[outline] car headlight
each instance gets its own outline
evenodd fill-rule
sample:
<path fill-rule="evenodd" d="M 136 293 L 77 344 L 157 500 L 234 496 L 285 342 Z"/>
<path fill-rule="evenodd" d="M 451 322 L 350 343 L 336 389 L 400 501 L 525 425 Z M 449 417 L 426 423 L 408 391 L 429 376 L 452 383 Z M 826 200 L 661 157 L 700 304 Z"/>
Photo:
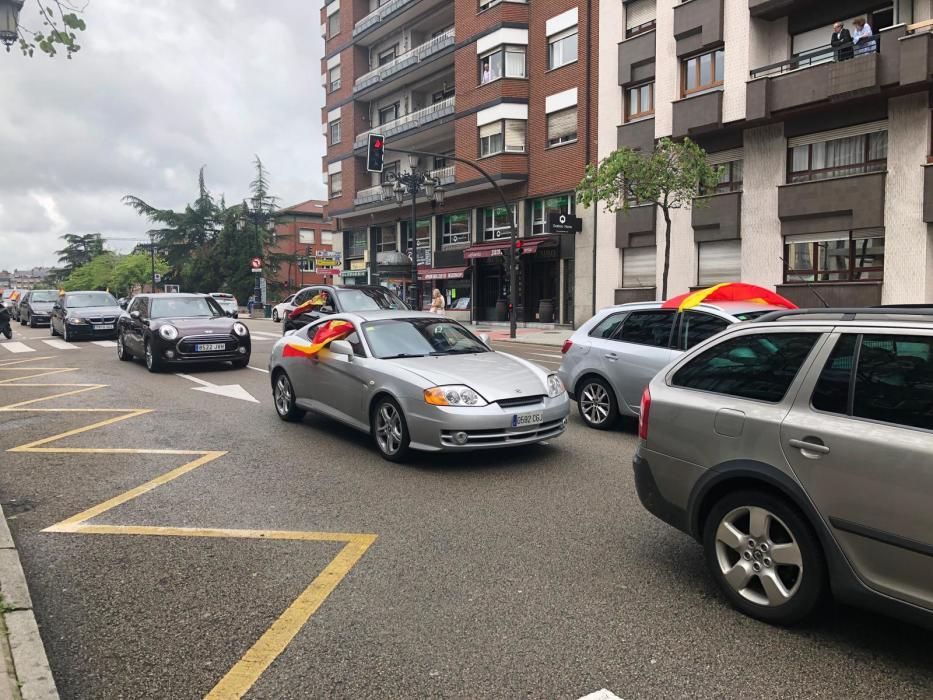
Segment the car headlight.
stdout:
<path fill-rule="evenodd" d="M 164 325 L 159 328 L 159 333 L 162 338 L 166 340 L 171 341 L 175 340 L 178 336 L 178 332 L 177 328 L 171 325 Z"/>
<path fill-rule="evenodd" d="M 441 386 L 428 389 L 424 391 L 424 398 L 426 403 L 437 406 L 460 406 L 473 407 L 486 406 L 488 402 L 475 391 L 469 387 L 461 385 L 454 385 L 450 386 Z"/>
<path fill-rule="evenodd" d="M 548 396 L 551 398 L 555 398 L 560 396 L 565 392 L 565 388 L 560 378 L 556 374 L 552 374 L 547 377 L 547 382 Z"/>
<path fill-rule="evenodd" d="M 77 317 L 69 317 L 65 320 L 68 324 L 77 325 L 85 325 L 88 323 L 85 319 Z"/>
<path fill-rule="evenodd" d="M 233 332 L 237 335 L 241 337 L 245 337 L 249 333 L 248 328 L 244 324 L 240 323 L 235 323 L 232 328 L 233 328 Z"/>

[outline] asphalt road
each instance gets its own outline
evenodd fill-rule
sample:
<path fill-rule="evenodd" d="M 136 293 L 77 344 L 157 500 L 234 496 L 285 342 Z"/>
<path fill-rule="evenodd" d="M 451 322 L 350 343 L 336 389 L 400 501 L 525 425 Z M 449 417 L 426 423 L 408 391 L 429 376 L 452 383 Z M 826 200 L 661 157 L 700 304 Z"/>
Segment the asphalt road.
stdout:
<path fill-rule="evenodd" d="M 577 698 L 605 687 L 623 698 L 930 698 L 933 694 L 933 633 L 865 612 L 831 605 L 810 625 L 792 630 L 775 629 L 736 614 L 722 600 L 704 570 L 699 546 L 644 512 L 635 494 L 630 463 L 636 440 L 630 424 L 608 433 L 587 430 L 575 415 L 568 433 L 549 445 L 509 452 L 418 458 L 407 467 L 383 462 L 365 437 L 320 417 L 285 425 L 274 414 L 265 367 L 278 325 L 248 321 L 256 335 L 252 369 L 188 370 L 201 384 L 173 374 L 149 375 L 140 363 L 119 363 L 113 348 L 78 342 L 73 350 L 49 346 L 47 330 L 16 330 L 19 353 L 0 346 L 0 495 L 21 553 L 56 681 L 64 698 L 192 698 L 205 696 L 225 678 L 226 697 L 271 698 Z M 517 352 L 556 369 L 559 349 L 516 345 Z M 214 386 L 238 385 L 260 403 L 205 391 Z M 34 443 L 67 432 L 55 442 Z"/>

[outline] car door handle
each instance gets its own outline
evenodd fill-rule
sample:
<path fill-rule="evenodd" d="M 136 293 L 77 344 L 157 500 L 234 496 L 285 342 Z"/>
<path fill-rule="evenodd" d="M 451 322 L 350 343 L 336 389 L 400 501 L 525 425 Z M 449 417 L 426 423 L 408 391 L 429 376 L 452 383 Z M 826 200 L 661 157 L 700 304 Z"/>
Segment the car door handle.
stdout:
<path fill-rule="evenodd" d="M 804 452 L 810 452 L 823 455 L 830 453 L 830 448 L 820 442 L 813 442 L 809 440 L 790 439 L 788 444 L 792 447 L 796 448 Z"/>
<path fill-rule="evenodd" d="M 610 361 L 614 361 L 618 359 L 618 355 L 615 353 L 608 353 L 603 356 Z"/>

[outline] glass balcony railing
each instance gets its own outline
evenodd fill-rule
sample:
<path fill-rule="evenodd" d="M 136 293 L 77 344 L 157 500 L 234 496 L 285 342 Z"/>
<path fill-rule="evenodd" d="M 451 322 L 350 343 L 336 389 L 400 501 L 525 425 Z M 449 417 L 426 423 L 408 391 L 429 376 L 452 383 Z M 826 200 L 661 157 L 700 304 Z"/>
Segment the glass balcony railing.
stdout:
<path fill-rule="evenodd" d="M 357 191 L 354 200 L 354 205 L 360 205 L 380 201 L 384 198 L 382 185 L 367 188 Z"/>
<path fill-rule="evenodd" d="M 375 10 L 364 17 L 354 25 L 353 36 L 355 36 L 378 24 L 403 7 L 407 5 L 413 4 L 419 0 L 389 0 Z"/>
<path fill-rule="evenodd" d="M 383 65 L 357 78 L 354 84 L 354 92 L 360 91 L 388 78 L 406 68 L 430 57 L 455 44 L 455 30 L 451 28 L 445 32 L 405 53 L 400 55 Z"/>
<path fill-rule="evenodd" d="M 417 110 L 358 135 L 353 143 L 355 148 L 366 146 L 370 132 L 380 134 L 387 138 L 401 134 L 453 114 L 455 110 L 455 97 L 451 97 L 423 109 Z"/>

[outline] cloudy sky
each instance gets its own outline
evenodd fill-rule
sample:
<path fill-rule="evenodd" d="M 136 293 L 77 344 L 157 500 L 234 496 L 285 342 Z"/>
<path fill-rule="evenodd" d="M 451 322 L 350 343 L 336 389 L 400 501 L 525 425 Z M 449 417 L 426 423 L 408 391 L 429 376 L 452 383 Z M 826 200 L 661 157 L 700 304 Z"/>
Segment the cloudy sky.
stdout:
<path fill-rule="evenodd" d="M 178 208 L 197 197 L 197 170 L 205 164 L 208 189 L 232 202 L 243 199 L 252 178 L 252 155 L 259 154 L 271 174 L 273 190 L 285 205 L 322 196 L 320 108 L 323 102 L 319 63 L 321 52 L 319 0 L 89 0 L 81 51 L 70 61 L 61 54 L 53 60 L 38 54 L 30 60 L 16 50 L 0 55 L 0 270 L 54 264 L 61 234 L 98 232 L 113 238 L 143 238 L 148 224 L 120 201 L 124 194 L 134 194 L 159 207 Z M 20 19 L 25 26 L 36 26 L 34 0 L 28 0 Z M 129 249 L 133 244 L 112 242 L 114 249 Z"/>

